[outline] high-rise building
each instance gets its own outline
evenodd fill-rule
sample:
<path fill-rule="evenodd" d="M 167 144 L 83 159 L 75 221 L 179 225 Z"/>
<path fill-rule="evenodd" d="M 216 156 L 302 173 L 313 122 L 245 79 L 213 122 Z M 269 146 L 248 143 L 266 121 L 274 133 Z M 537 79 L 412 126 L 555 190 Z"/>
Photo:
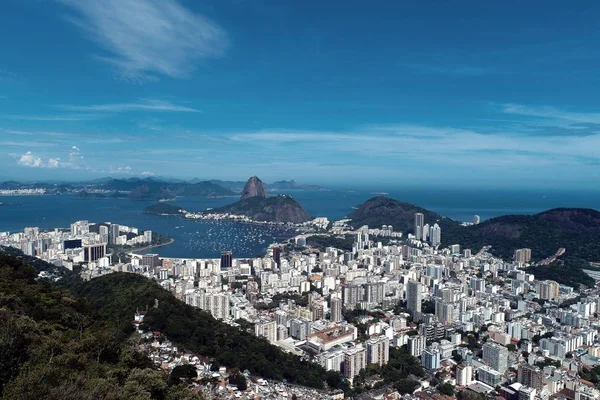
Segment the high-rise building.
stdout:
<path fill-rule="evenodd" d="M 389 361 L 389 352 L 390 342 L 388 336 L 382 335 L 377 337 L 373 337 L 367 340 L 366 344 L 367 348 L 367 364 L 377 364 L 381 366 L 385 364 Z"/>
<path fill-rule="evenodd" d="M 424 368 L 429 371 L 433 371 L 437 370 L 440 366 L 441 358 L 441 351 L 436 342 L 430 348 L 426 349 L 422 352 L 421 359 Z"/>
<path fill-rule="evenodd" d="M 281 247 L 277 246 L 276 246 L 274 247 L 273 248 L 273 258 L 277 268 L 281 268 Z"/>
<path fill-rule="evenodd" d="M 105 242 L 100 244 L 90 244 L 84 246 L 84 261 L 89 262 L 97 261 L 98 259 L 103 258 L 106 254 L 106 246 Z"/>
<path fill-rule="evenodd" d="M 104 225 L 100 225 L 98 229 L 99 229 L 99 234 L 101 237 L 103 242 L 110 243 L 109 240 L 109 230 L 108 226 Z"/>
<path fill-rule="evenodd" d="M 420 335 L 416 335 L 408 338 L 408 341 L 407 346 L 410 354 L 415 357 L 419 357 L 422 353 L 426 346 L 426 339 L 424 336 Z"/>
<path fill-rule="evenodd" d="M 446 302 L 441 299 L 435 299 L 435 314 L 439 322 L 443 324 L 451 324 L 453 321 L 453 317 L 454 309 L 453 305 Z"/>
<path fill-rule="evenodd" d="M 421 285 L 418 281 L 409 280 L 407 284 L 406 290 L 407 308 L 410 311 L 414 314 L 421 312 L 422 294 L 422 290 Z"/>
<path fill-rule="evenodd" d="M 529 262 L 531 259 L 531 249 L 529 248 L 523 248 L 515 250 L 514 255 L 514 260 L 515 262 L 524 264 Z"/>
<path fill-rule="evenodd" d="M 430 237 L 430 230 L 431 228 L 429 224 L 425 224 L 423 227 L 422 231 L 422 235 L 421 240 L 424 242 L 428 241 Z"/>
<path fill-rule="evenodd" d="M 221 255 L 221 258 L 220 267 L 222 271 L 231 269 L 233 265 L 233 261 L 232 252 L 230 251 L 223 251 Z"/>
<path fill-rule="evenodd" d="M 543 390 L 544 382 L 544 375 L 542 370 L 538 367 L 528 364 L 523 365 L 519 366 L 518 373 L 518 382 L 526 386 L 532 387 L 539 391 Z"/>
<path fill-rule="evenodd" d="M 330 320 L 333 322 L 340 322 L 343 320 L 342 309 L 342 301 L 340 298 L 334 297 L 331 299 L 331 303 Z"/>
<path fill-rule="evenodd" d="M 365 291 L 365 300 L 370 303 L 382 303 L 385 293 L 384 286 L 384 282 L 374 282 L 366 284 L 364 289 Z"/>
<path fill-rule="evenodd" d="M 536 291 L 541 299 L 546 300 L 552 300 L 556 299 L 559 295 L 559 285 L 556 281 L 547 280 L 545 281 L 540 281 L 536 282 Z"/>
<path fill-rule="evenodd" d="M 473 376 L 473 369 L 471 365 L 460 364 L 456 368 L 456 386 L 467 386 L 471 384 Z"/>
<path fill-rule="evenodd" d="M 415 222 L 414 231 L 417 240 L 421 240 L 423 236 L 424 218 L 424 214 L 420 213 L 416 213 L 415 216 Z"/>
<path fill-rule="evenodd" d="M 473 218 L 473 224 L 476 225 L 480 223 L 480 216 L 478 215 L 474 215 Z"/>
<path fill-rule="evenodd" d="M 507 370 L 508 364 L 508 349 L 501 345 L 488 341 L 482 346 L 483 354 L 482 358 L 485 363 L 493 369 L 503 374 Z"/>
<path fill-rule="evenodd" d="M 263 337 L 267 339 L 271 344 L 277 340 L 277 326 L 275 321 L 261 320 L 255 324 L 255 335 L 259 337 Z"/>
<path fill-rule="evenodd" d="M 152 232 L 151 230 L 148 230 L 144 231 L 144 238 L 146 243 L 152 243 L 153 237 Z"/>
<path fill-rule="evenodd" d="M 437 246 L 441 244 L 441 229 L 437 223 L 431 227 L 430 232 L 430 241 L 432 246 Z"/>
<path fill-rule="evenodd" d="M 142 260 L 140 261 L 140 265 L 143 265 L 148 266 L 151 268 L 155 268 L 162 265 L 161 264 L 158 254 L 144 254 L 146 255 L 142 255 Z"/>
<path fill-rule="evenodd" d="M 366 349 L 361 346 L 363 345 L 357 345 L 359 346 L 349 349 L 344 355 L 344 376 L 348 379 L 352 379 L 359 374 L 360 370 L 364 369 L 366 366 Z"/>
<path fill-rule="evenodd" d="M 117 242 L 117 238 L 119 237 L 120 231 L 120 226 L 117 224 L 112 224 L 110 225 L 109 238 L 109 243 L 115 245 Z"/>
<path fill-rule="evenodd" d="M 345 285 L 343 289 L 343 302 L 344 306 L 348 307 L 352 307 L 363 299 L 362 294 L 362 287 L 359 285 L 355 285 L 351 284 L 349 285 Z"/>

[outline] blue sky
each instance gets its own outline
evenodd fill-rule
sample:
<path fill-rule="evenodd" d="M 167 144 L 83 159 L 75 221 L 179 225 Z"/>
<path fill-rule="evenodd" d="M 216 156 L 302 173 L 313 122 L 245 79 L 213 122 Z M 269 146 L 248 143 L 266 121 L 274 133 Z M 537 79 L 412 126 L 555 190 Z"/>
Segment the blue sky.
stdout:
<path fill-rule="evenodd" d="M 597 28 L 600 6 L 597 2 L 530 1 L 526 2 L 436 1 L 403 2 L 248 0 L 3 0 L 0 21 L 0 137 L 0 179 L 81 179 L 105 176 L 159 176 L 242 179 L 255 174 L 267 181 L 293 178 L 304 183 L 390 185 L 596 187 L 600 173 L 600 32 Z"/>

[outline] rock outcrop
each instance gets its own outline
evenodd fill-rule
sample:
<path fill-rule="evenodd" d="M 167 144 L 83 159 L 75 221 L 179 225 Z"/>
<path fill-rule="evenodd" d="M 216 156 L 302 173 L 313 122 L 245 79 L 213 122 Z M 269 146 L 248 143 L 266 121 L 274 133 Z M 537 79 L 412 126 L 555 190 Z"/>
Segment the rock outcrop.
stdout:
<path fill-rule="evenodd" d="M 250 198 L 255 197 L 268 198 L 266 187 L 264 183 L 257 177 L 253 176 L 247 181 L 241 195 L 240 200 L 244 200 Z"/>

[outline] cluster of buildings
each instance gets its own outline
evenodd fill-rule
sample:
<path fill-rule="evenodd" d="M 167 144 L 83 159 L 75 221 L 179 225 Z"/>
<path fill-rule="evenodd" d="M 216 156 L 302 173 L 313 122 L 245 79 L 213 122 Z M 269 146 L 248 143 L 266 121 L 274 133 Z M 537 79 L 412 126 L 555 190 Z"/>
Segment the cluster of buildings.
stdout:
<path fill-rule="evenodd" d="M 94 271 L 94 275 L 113 271 L 113 264 L 106 249 L 121 246 L 139 247 L 153 244 L 153 231 L 140 231 L 136 228 L 108 222 L 104 223 L 91 223 L 86 220 L 73 222 L 69 229 L 56 229 L 48 231 L 41 230 L 37 227 L 27 227 L 21 232 L 0 232 L 0 246 L 12 247 L 21 250 L 24 254 L 37 257 L 52 263 L 57 266 L 64 266 L 72 271 L 74 265 L 80 264 L 84 266 L 83 271 Z"/>
<path fill-rule="evenodd" d="M 0 189 L 0 196 L 21 195 L 44 195 L 46 192 L 46 190 L 42 188 L 22 188 L 18 189 Z"/>
<path fill-rule="evenodd" d="M 600 391 L 581 378 L 583 371 L 600 364 L 599 322 L 600 292 L 595 288 L 580 290 L 548 280 L 538 280 L 526 270 L 531 260 L 531 249 L 518 249 L 513 260 L 507 261 L 494 257 L 487 249 L 463 249 L 458 243 L 441 249 L 441 228 L 435 223 L 426 225 L 423 214 L 415 214 L 415 234 L 401 235 L 388 226 L 375 230 L 368 227 L 352 230 L 339 223 L 330 224 L 334 234 L 354 234 L 352 249 L 327 248 L 323 251 L 295 251 L 280 245 L 272 245 L 263 257 L 235 258 L 231 252 L 223 252 L 220 258 L 210 259 L 162 258 L 155 254 L 133 255 L 130 262 L 111 265 L 107 270 L 135 272 L 156 280 L 186 303 L 207 311 L 223 322 L 249 330 L 286 351 L 317 362 L 327 370 L 339 371 L 351 384 L 368 365 L 387 365 L 394 348 L 402 349 L 419 360 L 427 376 L 419 378 L 421 389 L 431 391 L 430 382 L 434 380 L 477 393 L 502 396 L 508 400 L 564 398 L 569 400 L 600 399 Z M 81 239 L 83 248 L 122 236 L 122 227 L 111 236 L 112 224 L 95 233 L 84 220 L 72 226 L 70 232 L 53 231 L 45 234 L 57 237 L 56 243 Z M 0 240 L 17 244 L 45 238 L 40 232 L 28 230 L 19 234 L 0 236 Z M 396 238 L 385 245 L 379 241 L 380 237 Z"/>

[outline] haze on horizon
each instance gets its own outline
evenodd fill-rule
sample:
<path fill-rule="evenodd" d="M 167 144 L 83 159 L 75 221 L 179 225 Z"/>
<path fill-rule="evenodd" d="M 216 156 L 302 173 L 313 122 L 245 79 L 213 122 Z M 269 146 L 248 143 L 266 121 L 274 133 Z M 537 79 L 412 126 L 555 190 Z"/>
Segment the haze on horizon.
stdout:
<path fill-rule="evenodd" d="M 225 0 L 217 2 L 182 0 L 5 0 L 0 15 L 0 33 L 4 37 L 0 67 L 0 180 L 81 180 L 101 177 L 159 176 L 243 180 L 253 174 L 268 182 L 284 179 L 313 184 L 422 183 L 438 185 L 596 188 L 600 169 L 600 114 L 597 97 L 600 81 L 600 37 L 596 29 L 600 8 L 596 2 L 569 4 L 552 1 L 485 3 L 474 1 L 448 2 L 388 3 L 369 7 L 363 2 L 273 2 L 257 0 Z"/>

